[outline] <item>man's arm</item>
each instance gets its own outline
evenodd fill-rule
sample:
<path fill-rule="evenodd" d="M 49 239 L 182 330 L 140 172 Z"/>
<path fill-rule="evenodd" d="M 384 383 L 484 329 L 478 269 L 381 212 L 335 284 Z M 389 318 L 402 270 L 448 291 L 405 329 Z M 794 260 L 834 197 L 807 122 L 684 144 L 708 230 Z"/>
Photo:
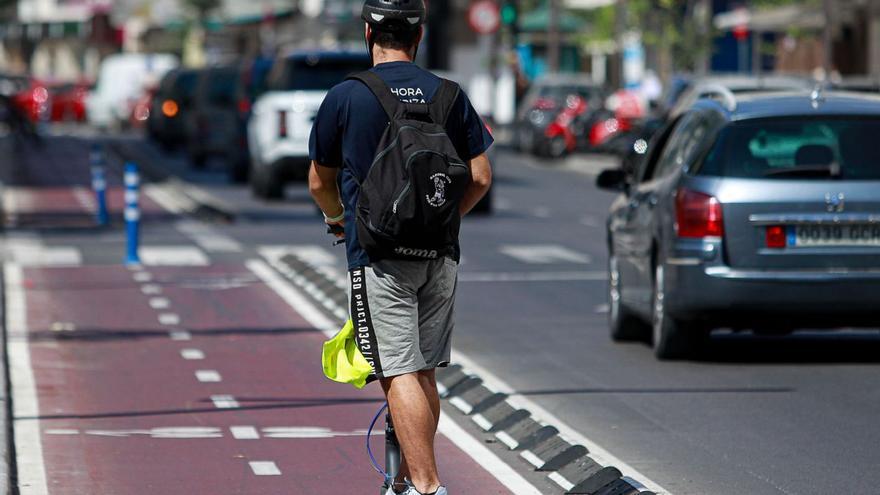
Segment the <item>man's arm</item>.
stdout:
<path fill-rule="evenodd" d="M 325 216 L 325 219 L 328 225 L 333 225 L 344 226 L 344 219 L 334 220 L 343 216 L 344 211 L 337 183 L 338 168 L 323 166 L 312 160 L 309 175 L 309 190 L 313 198 Z"/>
<path fill-rule="evenodd" d="M 472 210 L 488 191 L 492 182 L 492 171 L 490 162 L 486 154 L 484 153 L 470 160 L 469 165 L 472 179 L 460 203 L 460 213 L 463 217 Z"/>

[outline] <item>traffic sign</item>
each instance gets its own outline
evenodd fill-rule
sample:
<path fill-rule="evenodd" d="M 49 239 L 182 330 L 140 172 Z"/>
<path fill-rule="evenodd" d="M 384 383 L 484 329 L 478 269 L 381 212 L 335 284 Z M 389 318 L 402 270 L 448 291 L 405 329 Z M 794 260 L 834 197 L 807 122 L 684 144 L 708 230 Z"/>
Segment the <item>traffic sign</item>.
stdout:
<path fill-rule="evenodd" d="M 500 10 L 496 2 L 492 0 L 479 0 L 471 4 L 468 11 L 468 18 L 469 24 L 473 31 L 479 34 L 486 35 L 495 33 L 500 28 L 501 22 Z"/>

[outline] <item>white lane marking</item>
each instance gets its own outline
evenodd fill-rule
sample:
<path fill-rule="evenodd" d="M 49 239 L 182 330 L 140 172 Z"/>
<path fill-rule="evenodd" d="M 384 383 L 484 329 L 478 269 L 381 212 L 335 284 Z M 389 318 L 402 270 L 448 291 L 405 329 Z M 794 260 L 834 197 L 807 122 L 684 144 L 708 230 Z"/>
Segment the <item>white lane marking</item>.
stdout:
<path fill-rule="evenodd" d="M 538 218 L 550 218 L 552 214 L 551 209 L 546 206 L 538 206 L 533 209 L 533 215 Z"/>
<path fill-rule="evenodd" d="M 515 450 L 519 446 L 519 442 L 518 442 L 507 433 L 504 431 L 500 431 L 495 434 L 496 438 L 509 448 L 511 450 Z"/>
<path fill-rule="evenodd" d="M 72 323 L 68 322 L 55 322 L 50 326 L 50 330 L 54 332 L 67 332 L 76 330 L 76 325 Z"/>
<path fill-rule="evenodd" d="M 445 413 L 441 412 L 438 431 L 449 439 L 463 452 L 467 454 L 484 469 L 516 495 L 541 495 L 541 492 L 490 450 L 485 445 L 482 441 L 475 439 Z"/>
<path fill-rule="evenodd" d="M 210 260 L 204 252 L 198 248 L 193 246 L 147 246 L 139 248 L 139 255 L 143 264 L 147 266 L 206 266 L 210 264 Z"/>
<path fill-rule="evenodd" d="M 327 337 L 332 337 L 339 331 L 339 324 L 333 322 L 301 293 L 299 289 L 288 283 L 281 276 L 262 260 L 253 259 L 246 261 L 246 267 L 250 270 L 286 302 L 294 311 L 302 316 L 309 324 L 323 332 Z"/>
<path fill-rule="evenodd" d="M 608 314 L 610 311 L 610 305 L 606 303 L 602 304 L 598 304 L 594 309 L 595 314 Z"/>
<path fill-rule="evenodd" d="M 531 412 L 533 419 L 542 423 L 553 425 L 559 430 L 561 436 L 571 443 L 585 446 L 594 460 L 598 463 L 605 466 L 613 466 L 619 469 L 623 475 L 640 481 L 651 491 L 658 494 L 671 495 L 671 492 L 649 478 L 630 465 L 603 448 L 563 421 L 558 417 L 531 399 L 517 394 L 514 388 L 484 367 L 480 365 L 463 353 L 453 349 L 452 361 L 460 364 L 470 372 L 479 376 L 487 387 L 509 395 L 508 402 L 511 406 L 517 409 L 525 409 Z"/>
<path fill-rule="evenodd" d="M 196 377 L 199 382 L 208 383 L 212 383 L 221 382 L 222 378 L 219 372 L 215 370 L 198 370 L 194 373 Z"/>
<path fill-rule="evenodd" d="M 163 290 L 161 286 L 157 284 L 145 284 L 141 286 L 141 290 L 144 295 L 156 295 L 161 294 Z"/>
<path fill-rule="evenodd" d="M 180 324 L 180 316 L 174 313 L 162 313 L 158 315 L 158 320 L 161 325 L 168 326 L 175 326 Z"/>
<path fill-rule="evenodd" d="M 215 407 L 219 409 L 232 409 L 240 407 L 240 403 L 231 395 L 212 395 L 211 399 Z"/>
<path fill-rule="evenodd" d="M 167 184 L 148 184 L 143 187 L 144 194 L 151 198 L 153 201 L 166 210 L 175 214 L 182 214 L 188 211 L 194 211 L 198 205 L 187 197 L 169 192 L 170 188 Z"/>
<path fill-rule="evenodd" d="M 17 197 L 19 192 L 13 188 L 0 185 L 0 196 L 2 196 L 2 201 L 5 225 L 9 227 L 16 227 L 18 223 L 18 210 L 19 212 Z"/>
<path fill-rule="evenodd" d="M 233 438 L 241 440 L 248 440 L 259 439 L 260 437 L 259 433 L 255 427 L 251 426 L 232 426 L 229 428 Z"/>
<path fill-rule="evenodd" d="M 270 260 L 277 260 L 289 254 L 293 254 L 302 259 L 306 260 L 314 266 L 328 266 L 333 267 L 338 266 L 339 260 L 332 251 L 318 245 L 267 245 L 258 247 L 258 253 L 262 256 Z"/>
<path fill-rule="evenodd" d="M 530 244 L 528 245 L 503 245 L 499 247 L 499 251 L 504 254 L 525 263 L 536 264 L 569 263 L 586 264 L 590 263 L 591 258 L 585 254 L 580 253 L 560 245 L 550 244 Z"/>
<path fill-rule="evenodd" d="M 189 220 L 183 220 L 175 224 L 176 230 L 188 236 L 198 245 L 207 252 L 224 253 L 238 253 L 243 251 L 242 245 L 234 239 L 228 236 L 221 234 L 210 226 L 201 222 Z"/>
<path fill-rule="evenodd" d="M 21 266 L 7 261 L 4 265 L 8 332 L 7 351 L 9 355 L 12 391 L 14 435 L 19 486 L 21 495 L 48 495 L 48 489 L 42 447 L 39 416 L 39 403 L 32 366 L 28 338 L 26 296 L 23 286 L 23 276 Z"/>
<path fill-rule="evenodd" d="M 83 433 L 87 435 L 123 438 L 135 436 L 148 436 L 152 438 L 163 439 L 199 439 L 222 438 L 223 434 L 221 428 L 211 427 L 159 427 L 161 428 L 143 429 L 117 430 L 87 430 Z"/>
<path fill-rule="evenodd" d="M 580 219 L 580 223 L 585 226 L 590 227 L 599 227 L 603 225 L 602 221 L 596 217 L 592 216 L 585 216 Z"/>
<path fill-rule="evenodd" d="M 576 281 L 603 281 L 607 280 L 607 275 L 605 272 L 583 271 L 555 272 L 470 272 L 464 271 L 459 273 L 458 282 L 553 282 Z"/>
<path fill-rule="evenodd" d="M 482 414 L 478 413 L 472 416 L 472 421 L 485 431 L 489 431 L 494 425 L 486 419 Z"/>
<path fill-rule="evenodd" d="M 79 435 L 80 433 L 78 429 L 48 429 L 43 432 L 48 435 Z"/>
<path fill-rule="evenodd" d="M 263 253 L 271 267 L 287 276 L 293 282 L 296 287 L 312 297 L 337 318 L 344 321 L 348 318 L 348 310 L 336 304 L 325 292 L 326 291 L 290 267 L 286 262 L 282 261 L 283 256 L 270 254 Z M 332 267 L 323 265 L 317 266 L 312 265 L 320 272 L 331 281 L 335 281 L 335 284 L 339 290 L 345 291 L 348 284 L 348 279 L 347 275 L 337 271 Z"/>
<path fill-rule="evenodd" d="M 457 396 L 450 399 L 449 403 L 458 409 L 466 415 L 470 414 L 473 410 L 473 407 L 462 399 L 462 398 Z"/>
<path fill-rule="evenodd" d="M 533 453 L 529 450 L 525 450 L 519 455 L 524 459 L 535 467 L 538 468 L 542 467 L 545 463 Z"/>
<path fill-rule="evenodd" d="M 338 435 L 330 429 L 322 427 L 268 427 L 263 429 L 263 436 L 269 438 L 332 438 Z"/>
<path fill-rule="evenodd" d="M 448 438 L 485 470 L 496 478 L 516 495 L 541 495 L 541 492 L 491 451 L 480 441 L 471 436 L 444 413 L 440 415 L 439 432 Z M 274 291 L 311 325 L 320 330 L 329 337 L 335 335 L 338 325 L 332 322 L 308 299 L 295 287 L 288 283 L 262 260 L 248 260 L 245 265 Z"/>
<path fill-rule="evenodd" d="M 8 259 L 21 266 L 48 266 L 52 267 L 67 266 L 80 266 L 83 262 L 81 251 L 77 247 L 63 246 L 45 246 L 39 238 L 32 234 L 14 234 L 6 237 L 5 248 Z"/>
<path fill-rule="evenodd" d="M 202 360 L 206 358 L 204 352 L 198 349 L 187 348 L 180 351 L 181 357 L 186 360 Z"/>
<path fill-rule="evenodd" d="M 135 282 L 139 282 L 141 283 L 153 281 L 153 277 L 151 273 L 143 271 L 138 271 L 133 273 L 132 277 Z"/>
<path fill-rule="evenodd" d="M 558 472 L 554 472 L 547 476 L 550 479 L 566 491 L 571 490 L 575 485 L 566 479 Z"/>
<path fill-rule="evenodd" d="M 249 465 L 255 475 L 260 476 L 277 476 L 281 475 L 281 472 L 275 463 L 271 461 L 250 461 Z"/>
<path fill-rule="evenodd" d="M 149 300 L 149 305 L 154 309 L 167 309 L 170 305 L 170 300 L 166 298 L 162 297 L 154 297 Z"/>
<path fill-rule="evenodd" d="M 174 341 L 188 341 L 192 339 L 192 335 L 189 331 L 181 330 L 178 330 L 169 332 L 169 337 Z"/>
<path fill-rule="evenodd" d="M 81 186 L 77 186 L 72 189 L 72 193 L 78 203 L 88 212 L 93 212 L 97 210 L 97 203 L 94 194 L 89 190 Z"/>

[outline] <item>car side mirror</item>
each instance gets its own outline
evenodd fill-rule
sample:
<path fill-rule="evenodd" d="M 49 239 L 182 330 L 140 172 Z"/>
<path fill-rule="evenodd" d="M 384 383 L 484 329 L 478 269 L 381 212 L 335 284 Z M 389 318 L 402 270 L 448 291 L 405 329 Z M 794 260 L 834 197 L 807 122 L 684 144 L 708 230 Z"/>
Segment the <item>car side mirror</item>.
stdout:
<path fill-rule="evenodd" d="M 620 192 L 624 192 L 628 190 L 629 186 L 628 177 L 625 171 L 619 168 L 603 170 L 596 179 L 596 184 L 598 188 L 611 191 Z"/>

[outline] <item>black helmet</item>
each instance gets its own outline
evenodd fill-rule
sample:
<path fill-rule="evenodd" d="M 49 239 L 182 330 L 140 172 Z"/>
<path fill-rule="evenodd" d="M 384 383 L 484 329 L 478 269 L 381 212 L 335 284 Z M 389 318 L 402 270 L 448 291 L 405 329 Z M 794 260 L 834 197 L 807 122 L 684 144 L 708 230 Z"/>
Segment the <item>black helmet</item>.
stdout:
<path fill-rule="evenodd" d="M 366 0 L 363 7 L 362 14 L 363 20 L 374 27 L 378 27 L 383 30 L 393 31 L 407 29 L 416 29 L 426 21 L 427 14 L 424 0 Z"/>

